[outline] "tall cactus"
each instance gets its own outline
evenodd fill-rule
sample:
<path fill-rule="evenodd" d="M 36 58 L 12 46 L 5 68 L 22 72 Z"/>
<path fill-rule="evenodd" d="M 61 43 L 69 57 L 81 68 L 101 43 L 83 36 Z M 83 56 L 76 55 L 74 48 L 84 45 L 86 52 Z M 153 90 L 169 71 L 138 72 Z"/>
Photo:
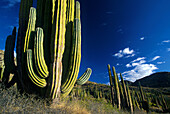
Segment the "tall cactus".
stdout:
<path fill-rule="evenodd" d="M 125 103 L 126 107 L 129 107 L 129 103 L 127 91 L 126 86 L 121 73 L 120 74 L 121 80 L 124 93 Z"/>
<path fill-rule="evenodd" d="M 126 88 L 127 86 L 127 91 L 129 103 L 129 108 L 131 113 L 133 113 L 133 106 L 131 96 L 128 84 L 127 82 L 126 86 L 127 84 Z"/>
<path fill-rule="evenodd" d="M 116 94 L 117 107 L 120 111 L 121 106 L 120 105 L 120 95 L 118 83 L 118 80 L 116 72 L 114 65 L 112 68 L 113 69 L 114 79 L 115 90 Z"/>
<path fill-rule="evenodd" d="M 108 63 L 108 70 L 110 82 L 111 95 L 112 106 L 113 105 L 114 107 L 114 96 L 113 85 L 112 78 L 110 65 Z"/>
<path fill-rule="evenodd" d="M 11 48 L 6 50 L 7 53 L 4 59 L 12 61 L 9 63 L 7 60 L 5 67 L 12 69 L 5 73 L 15 73 L 15 77 L 17 84 L 18 88 L 26 92 L 31 93 L 36 93 L 39 95 L 53 100 L 60 97 L 65 97 L 69 94 L 73 87 L 76 82 L 78 76 L 81 58 L 81 33 L 80 10 L 80 3 L 72 0 L 37 0 L 37 11 L 35 8 L 31 7 L 33 3 L 33 0 L 21 0 L 19 18 L 19 27 L 17 41 L 17 67 L 15 67 L 11 53 L 13 53 L 14 44 L 15 38 L 9 41 L 7 38 L 6 48 L 7 47 Z M 88 80 L 91 74 L 91 70 L 89 67 L 87 74 L 84 74 L 82 79 L 84 84 Z M 14 31 L 12 35 L 17 35 Z M 8 65 L 12 63 L 14 65 Z"/>

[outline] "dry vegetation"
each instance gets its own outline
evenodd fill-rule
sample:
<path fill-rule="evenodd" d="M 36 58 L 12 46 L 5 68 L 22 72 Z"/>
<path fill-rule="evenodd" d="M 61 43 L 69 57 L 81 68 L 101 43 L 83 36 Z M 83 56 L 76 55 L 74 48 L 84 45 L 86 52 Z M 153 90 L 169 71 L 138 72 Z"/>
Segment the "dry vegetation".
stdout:
<path fill-rule="evenodd" d="M 106 113 L 110 114 L 125 113 L 117 111 L 117 109 L 113 108 L 111 104 L 109 104 L 101 100 L 96 100 L 93 98 L 88 98 L 83 100 L 78 98 L 74 98 L 70 99 L 68 96 L 68 98 L 57 103 L 53 103 L 52 105 L 48 105 L 48 104 L 44 99 L 38 98 L 34 95 L 28 95 L 26 94 L 20 95 L 15 86 L 12 87 L 6 90 L 0 85 L 0 113 L 48 113 L 67 114 L 108 114 Z"/>

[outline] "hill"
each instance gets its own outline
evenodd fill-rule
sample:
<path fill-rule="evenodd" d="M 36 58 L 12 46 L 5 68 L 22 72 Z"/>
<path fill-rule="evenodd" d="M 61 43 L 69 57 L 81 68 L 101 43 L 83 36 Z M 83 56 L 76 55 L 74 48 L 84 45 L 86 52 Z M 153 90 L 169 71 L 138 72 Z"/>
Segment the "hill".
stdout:
<path fill-rule="evenodd" d="M 158 88 L 163 87 L 170 87 L 170 72 L 157 72 L 159 73 L 155 73 L 151 75 L 135 81 L 136 82 L 132 83 L 132 86 L 138 86 L 140 81 L 141 85 L 141 86 L 148 87 Z"/>

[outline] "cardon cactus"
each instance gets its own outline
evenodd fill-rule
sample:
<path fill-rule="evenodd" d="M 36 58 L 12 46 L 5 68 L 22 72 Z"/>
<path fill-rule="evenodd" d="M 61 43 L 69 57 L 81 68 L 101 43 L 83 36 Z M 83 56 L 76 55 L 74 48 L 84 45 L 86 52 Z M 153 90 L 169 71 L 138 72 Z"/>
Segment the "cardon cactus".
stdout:
<path fill-rule="evenodd" d="M 63 98 L 67 96 L 71 91 L 75 83 L 78 76 L 81 58 L 81 33 L 80 10 L 80 3 L 73 0 L 37 0 L 37 9 L 33 8 L 33 0 L 21 0 L 19 18 L 19 25 L 16 50 L 17 54 L 17 67 L 14 63 L 14 59 L 12 54 L 14 49 L 15 43 L 16 29 L 15 27 L 12 36 L 9 36 L 10 40 L 7 39 L 5 54 L 5 59 L 6 59 L 4 72 L 7 71 L 14 74 L 14 78 L 17 85 L 21 92 L 24 91 L 28 93 L 35 93 L 43 97 L 53 100 L 57 98 Z M 88 68 L 81 78 L 83 82 L 80 83 L 85 83 L 89 78 L 91 74 L 91 70 L 92 69 Z M 8 78 L 5 79 L 8 80 Z"/>

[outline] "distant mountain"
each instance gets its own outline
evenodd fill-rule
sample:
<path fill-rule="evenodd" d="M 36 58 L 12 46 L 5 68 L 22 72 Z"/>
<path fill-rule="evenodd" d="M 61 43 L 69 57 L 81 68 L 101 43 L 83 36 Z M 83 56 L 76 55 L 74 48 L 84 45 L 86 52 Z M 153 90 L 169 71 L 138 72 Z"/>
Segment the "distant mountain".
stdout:
<path fill-rule="evenodd" d="M 159 73 L 155 73 L 151 75 L 135 81 L 135 82 L 130 85 L 134 86 L 138 86 L 139 82 L 141 83 L 141 86 L 148 87 L 158 88 L 163 87 L 170 87 L 170 72 L 157 72 Z"/>

